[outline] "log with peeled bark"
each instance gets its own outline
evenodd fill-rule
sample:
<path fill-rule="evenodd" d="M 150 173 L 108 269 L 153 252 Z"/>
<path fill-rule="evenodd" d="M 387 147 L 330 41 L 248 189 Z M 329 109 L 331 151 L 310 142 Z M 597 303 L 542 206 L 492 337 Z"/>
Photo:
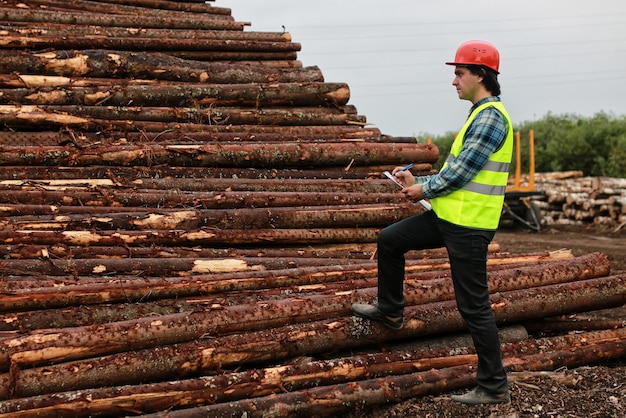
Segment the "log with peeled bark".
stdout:
<path fill-rule="evenodd" d="M 225 368 L 334 350 L 346 349 L 396 339 L 436 334 L 446 331 L 458 331 L 466 327 L 453 301 L 407 307 L 405 312 L 406 318 L 405 327 L 399 331 L 391 331 L 355 317 L 343 317 L 209 339 L 184 344 L 159 346 L 158 348 L 124 352 L 91 359 L 68 362 L 45 366 L 45 373 L 39 368 L 19 369 L 20 362 L 30 363 L 42 356 L 47 357 L 50 351 L 39 350 L 16 353 L 11 358 L 13 364 L 11 373 L 0 374 L 0 397 L 5 398 L 9 396 L 22 397 L 54 392 L 144 382 L 153 382 L 177 376 L 182 377 L 201 372 L 207 373 Z M 620 306 L 626 301 L 626 275 L 621 275 L 525 290 L 506 292 L 495 295 L 495 314 L 498 323 L 601 308 Z M 54 350 L 58 358 L 77 354 L 78 349 Z M 159 327 L 158 319 L 154 318 L 153 327 Z"/>
<path fill-rule="evenodd" d="M 320 289 L 324 283 L 345 280 L 358 280 L 376 276 L 376 262 L 356 266 L 336 265 L 277 270 L 230 273 L 220 273 L 196 276 L 192 279 L 185 277 L 142 278 L 122 276 L 111 279 L 95 281 L 80 277 L 63 279 L 65 286 L 58 286 L 59 280 L 47 285 L 42 277 L 29 284 L 27 280 L 3 282 L 3 292 L 0 296 L 0 308 L 6 312 L 61 307 L 84 304 L 91 304 L 149 300 L 168 298 L 186 297 L 233 291 L 240 291 L 299 286 L 315 286 Z M 447 268 L 447 261 L 443 260 L 438 264 L 434 262 L 419 266 L 421 270 Z"/>
<path fill-rule="evenodd" d="M 13 279 L 19 277 L 32 277 L 33 273 L 51 278 L 74 275 L 75 277 L 92 275 L 105 277 L 112 274 L 125 276 L 160 277 L 192 276 L 205 274 L 268 270 L 277 270 L 317 266 L 326 266 L 330 264 L 329 260 L 301 258 L 288 259 L 282 258 L 274 258 L 246 257 L 218 259 L 176 258 L 150 258 L 97 259 L 67 260 L 0 260 L 0 267 L 4 273 L 13 275 Z M 357 264 L 367 261 L 358 260 L 342 260 L 341 263 L 346 265 Z"/>
<path fill-rule="evenodd" d="M 327 139 L 334 137 L 338 139 L 367 139 L 376 140 L 384 142 L 393 142 L 394 137 L 383 135 L 379 129 L 374 127 L 364 127 L 356 125 L 307 125 L 299 126 L 235 125 L 211 125 L 189 124 L 179 124 L 178 127 L 171 130 L 145 130 L 146 140 L 156 140 L 160 136 L 170 132 L 174 134 L 179 133 L 186 133 L 229 134 L 242 136 L 249 135 L 253 136 L 262 134 L 273 135 L 293 136 L 302 140 L 313 140 L 319 137 Z M 138 136 L 138 133 L 129 132 L 132 135 Z M 127 133 L 122 130 L 121 133 Z M 415 143 L 414 137 L 412 142 Z"/>
<path fill-rule="evenodd" d="M 32 132 L 0 132 L 0 145 L 17 146 L 35 145 L 50 146 L 73 144 L 77 146 L 87 146 L 97 142 L 101 144 L 119 144 L 155 142 L 165 144 L 170 144 L 212 142 L 261 142 L 265 143 L 286 142 L 320 142 L 329 143 L 354 142 L 361 143 L 365 142 L 394 143 L 415 143 L 414 138 L 396 137 L 387 137 L 379 138 L 374 134 L 365 129 L 361 132 L 333 132 L 330 128 L 328 133 L 313 134 L 290 132 L 262 133 L 256 134 L 252 132 L 197 132 L 114 132 L 52 132 L 48 131 Z M 412 172 L 430 171 L 433 166 L 429 163 L 415 163 Z M 337 125 L 329 125 L 328 128 L 341 127 Z M 39 167 L 30 167 L 30 169 L 36 171 Z"/>
<path fill-rule="evenodd" d="M 19 336 L 14 339 L 6 339 L 0 342 L 0 369 L 6 370 L 10 360 L 15 361 L 20 352 L 32 353 L 21 357 L 21 366 L 28 366 L 30 362 L 55 361 L 64 361 L 117 352 L 124 349 L 139 349 L 161 344 L 173 344 L 192 340 L 205 335 L 217 336 L 227 332 L 239 332 L 270 328 L 290 323 L 309 322 L 323 318 L 328 320 L 350 314 L 350 305 L 356 300 L 371 300 L 376 298 L 376 288 L 367 288 L 333 295 L 321 295 L 301 296 L 297 298 L 262 301 L 250 305 L 218 306 L 212 305 L 206 309 L 156 317 L 152 316 L 132 321 L 103 324 L 96 329 L 90 326 L 50 331 L 44 342 L 36 332 L 30 336 Z M 605 269 L 599 267 L 597 261 L 602 259 L 601 255 L 594 257 L 582 257 L 565 262 L 554 262 L 537 267 L 519 268 L 513 272 L 506 270 L 492 273 L 489 278 L 490 292 L 494 293 L 511 292 L 534 287 L 545 288 L 552 285 L 591 279 L 608 273 L 608 260 L 604 259 Z M 406 284 L 405 298 L 407 305 L 424 305 L 453 299 L 454 295 L 451 281 L 446 278 Z"/>
<path fill-rule="evenodd" d="M 305 246 L 301 247 L 293 246 L 279 248 L 265 247 L 224 248 L 176 247 L 155 246 L 145 247 L 94 247 L 74 246 L 20 245 L 4 244 L 0 245 L 0 258 L 13 260 L 47 258 L 62 259 L 107 258 L 149 258 L 153 257 L 204 258 L 249 257 L 317 258 L 324 259 L 364 259 L 373 260 L 376 250 L 376 243 L 356 244 L 343 244 L 309 247 Z M 407 259 L 442 258 L 447 254 L 443 248 L 423 251 L 411 251 L 406 254 Z M 488 248 L 490 253 L 500 251 L 500 245 L 493 241 Z"/>
<path fill-rule="evenodd" d="M 253 143 L 216 143 L 171 145 L 161 144 L 100 145 L 96 144 L 87 147 L 63 146 L 42 147 L 38 146 L 4 147 L 0 148 L 0 165 L 16 165 L 31 164 L 35 165 L 78 166 L 106 165 L 115 166 L 150 166 L 164 164 L 187 166 L 279 168 L 369 166 L 376 164 L 386 164 L 393 166 L 412 161 L 433 162 L 438 159 L 438 148 L 430 144 L 408 144 L 402 143 L 390 144 L 345 142 L 347 143 L 274 143 L 268 144 L 251 142 Z"/>
<path fill-rule="evenodd" d="M 185 133 L 190 132 L 210 132 L 215 128 L 233 131 L 233 126 L 239 129 L 245 129 L 250 126 L 255 126 L 259 127 L 263 125 L 245 125 L 245 127 L 240 128 L 241 125 L 208 125 L 204 123 L 188 123 L 135 120 L 109 120 L 91 119 L 91 121 L 80 126 L 74 126 L 70 128 L 73 131 L 100 133 L 106 136 L 106 132 L 128 132 L 132 133 L 143 132 L 152 132 L 156 133 L 165 132 L 180 132 L 183 138 Z M 346 128 L 359 129 L 364 127 L 363 123 L 351 122 L 346 125 L 323 125 L 323 127 L 334 128 Z M 282 125 L 277 128 L 283 128 L 299 130 L 308 126 L 302 125 Z M 43 125 L 41 129 L 49 129 Z M 66 125 L 61 129 L 69 129 Z M 383 142 L 394 142 L 393 140 Z M 50 115 L 43 115 L 50 117 Z"/>
<path fill-rule="evenodd" d="M 135 28 L 107 27 L 87 25 L 70 25 L 46 23 L 46 24 L 15 22 L 8 24 L 0 21 L 0 29 L 4 34 L 14 36 L 32 36 L 36 37 L 42 35 L 64 37 L 93 37 L 97 36 L 110 38 L 125 37 L 184 39 L 189 38 L 226 41 L 237 40 L 290 43 L 293 39 L 289 32 L 265 32 L 206 30 L 192 30 L 157 28 Z"/>
<path fill-rule="evenodd" d="M 40 190 L 14 190 L 8 194 L 0 194 L 0 202 L 5 203 L 15 202 L 18 198 L 22 204 L 41 205 L 47 204 L 57 205 L 80 206 L 145 207 L 216 209 L 285 207 L 298 206 L 342 205 L 406 203 L 406 198 L 399 192 L 382 193 L 377 195 L 369 193 L 313 192 L 205 192 L 191 192 L 175 191 L 161 192 L 153 190 L 141 191 L 124 190 L 120 191 L 105 188 L 96 192 L 84 192 L 78 189 L 64 188 L 60 190 L 52 191 Z"/>
<path fill-rule="evenodd" d="M 55 126 L 92 129 L 97 126 L 103 127 L 113 123 L 128 125 L 132 121 L 142 122 L 175 123 L 193 122 L 207 124 L 227 124 L 242 125 L 251 124 L 288 126 L 309 125 L 328 125 L 365 124 L 365 116 L 357 115 L 355 109 L 349 105 L 340 108 L 314 107 L 296 107 L 254 109 L 243 107 L 196 108 L 146 107 L 77 106 L 71 105 L 66 106 L 48 105 L 35 106 L 31 105 L 0 105 L 0 122 L 8 126 L 30 128 L 36 123 L 38 127 L 47 129 Z"/>
<path fill-rule="evenodd" d="M 176 2 L 157 0 L 108 1 L 99 1 L 99 2 L 80 0 L 73 0 L 70 2 L 63 0 L 29 0 L 29 3 L 42 5 L 47 7 L 51 7 L 71 9 L 101 13 L 122 14 L 135 15 L 143 13 L 166 13 L 170 16 L 176 16 L 173 11 L 200 13 L 200 17 L 203 15 L 216 15 L 231 16 L 231 9 L 220 8 L 214 7 L 208 4 L 193 4 L 193 2 Z M 118 5 L 115 7 L 100 3 L 111 3 Z"/>
<path fill-rule="evenodd" d="M 239 142 L 300 142 L 304 141 L 319 142 L 348 142 L 415 143 L 415 138 L 382 136 L 379 130 L 375 128 L 365 128 L 353 125 L 299 126 L 275 126 L 271 127 L 255 125 L 237 126 L 224 126 L 192 124 L 184 124 L 175 129 L 155 132 L 155 131 L 130 132 L 126 131 L 113 131 L 95 132 L 66 130 L 58 131 L 30 131 L 0 132 L 0 145 L 58 145 L 72 143 L 79 145 L 94 143 L 99 141 L 103 143 L 156 142 L 171 143 L 224 142 L 230 141 Z M 416 167 L 420 166 L 417 161 Z"/>
<path fill-rule="evenodd" d="M 253 107 L 270 106 L 343 106 L 349 101 L 350 93 L 346 83 L 291 83 L 226 85 L 222 84 L 188 84 L 174 85 L 137 85 L 133 86 L 113 85 L 98 88 L 68 87 L 53 89 L 0 89 L 0 104 L 15 103 L 43 105 L 49 104 L 60 105 L 83 105 L 134 106 L 189 107 L 226 106 L 248 106 Z"/>
<path fill-rule="evenodd" d="M 171 1 L 163 0 L 98 0 L 102 3 L 106 3 L 120 5 L 126 5 L 158 9 L 190 12 L 199 13 L 218 14 L 231 15 L 231 8 L 217 7 L 207 3 L 211 1 L 201 0 Z"/>
<path fill-rule="evenodd" d="M 193 82 L 180 82 L 164 80 L 148 79 L 122 79 L 70 76 L 71 77 L 51 75 L 11 73 L 13 74 L 0 74 L 0 87 L 7 90 L 24 88 L 31 89 L 50 89 L 66 87 L 67 88 L 95 88 L 110 87 L 121 84 L 125 86 L 137 86 L 152 85 L 171 86 L 191 84 L 198 84 Z"/>
<path fill-rule="evenodd" d="M 246 167 L 235 168 L 225 167 L 176 167 L 163 165 L 150 167 L 120 166 L 105 166 L 101 165 L 77 167 L 57 166 L 0 166 L 0 179 L 12 179 L 17 178 L 45 180 L 55 180 L 60 178 L 77 180 L 88 178 L 108 180 L 114 184 L 121 184 L 119 178 L 126 177 L 139 181 L 153 179 L 173 177 L 195 179 L 208 182 L 216 178 L 233 179 L 260 179 L 264 181 L 291 179 L 309 179 L 314 180 L 325 179 L 329 180 L 342 179 L 361 181 L 365 179 L 382 179 L 382 171 L 392 169 L 396 164 L 380 166 L 359 166 L 311 168 L 273 169 L 262 169 Z M 430 163 L 416 164 L 418 170 L 412 169 L 413 174 L 433 174 L 432 170 L 418 171 L 424 168 L 431 168 Z"/>
<path fill-rule="evenodd" d="M 88 231 L 0 231 L 0 239 L 4 240 L 8 239 L 15 244 L 30 244 L 99 245 L 107 246 L 118 245 L 162 245 L 179 246 L 183 245 L 196 246 L 267 245 L 281 246 L 288 245 L 310 245 L 353 242 L 358 244 L 376 242 L 377 234 L 380 228 L 313 228 L 309 229 L 272 229 L 250 230 L 213 230 L 183 231 L 179 230 L 167 231 L 102 231 L 98 232 Z"/>
<path fill-rule="evenodd" d="M 58 393 L 53 396 L 25 398 L 5 401 L 0 408 L 0 414 L 17 413 L 21 416 L 43 416 L 44 411 L 52 407 L 72 412 L 73 417 L 97 416 L 98 412 L 121 413 L 127 408 L 144 413 L 155 412 L 168 409 L 173 405 L 187 408 L 208 403 L 214 404 L 254 398 L 271 394 L 374 378 L 414 373 L 432 368 L 438 369 L 475 362 L 472 349 L 468 347 L 455 347 L 454 355 L 450 357 L 450 349 L 429 349 L 383 353 L 346 357 L 325 361 L 306 361 L 275 367 L 260 368 L 239 372 L 225 372 L 219 375 L 171 382 L 133 385 L 122 387 L 100 388 Z M 548 357 L 555 357 L 554 353 L 572 349 L 579 350 L 584 346 L 597 348 L 592 352 L 608 348 L 611 356 L 616 357 L 624 350 L 624 344 L 608 345 L 616 340 L 626 338 L 623 329 L 613 333 L 597 332 L 571 336 L 545 338 L 529 342 L 514 342 L 503 345 L 503 356 L 507 365 L 530 359 L 535 365 L 539 363 L 535 355 L 541 353 Z"/>
<path fill-rule="evenodd" d="M 187 123 L 174 122 L 146 121 L 139 120 L 135 121 L 129 120 L 104 120 L 94 119 L 92 124 L 82 127 L 82 131 L 89 132 L 166 132 L 170 131 L 183 133 L 190 132 L 210 132 L 215 128 L 220 129 L 224 128 L 233 132 L 233 127 L 238 128 L 242 125 L 232 125 L 228 124 L 214 125 L 208 125 L 204 123 L 197 123 L 193 122 Z M 351 122 L 346 125 L 317 125 L 332 128 L 364 128 L 364 123 Z M 310 125 L 281 125 L 277 128 L 289 128 L 297 130 L 304 128 Z M 261 125 L 246 125 L 241 129 L 245 129 L 250 126 L 263 126 Z M 394 141 L 384 141 L 388 143 Z"/>
<path fill-rule="evenodd" d="M 6 49 L 0 56 L 0 66 L 5 72 L 70 77 L 123 78 L 167 80 L 181 82 L 196 82 L 216 84 L 278 83 L 323 82 L 324 78 L 319 68 L 315 67 L 293 68 L 273 68 L 221 63 L 207 63 L 176 58 L 164 53 L 159 53 L 100 50 L 72 51 L 73 50 L 32 53 Z"/>
<path fill-rule="evenodd" d="M 309 192 L 320 193 L 332 190 L 338 193 L 388 193 L 397 190 L 396 186 L 387 179 L 299 179 L 289 178 L 278 181 L 263 179 L 233 178 L 213 178 L 202 181 L 191 177 L 177 178 L 173 177 L 159 178 L 119 177 L 99 178 L 88 175 L 81 179 L 73 178 L 62 178 L 57 170 L 55 179 L 43 178 L 23 177 L 19 180 L 0 180 L 0 190 L 30 190 L 35 187 L 52 191 L 68 189 L 86 191 L 95 187 L 130 188 L 136 189 L 140 187 L 142 191 L 155 190 L 172 190 L 201 192 L 214 191 L 228 192 L 238 191 L 267 192 L 269 188 L 274 192 Z M 29 211 L 24 207 L 14 215 L 30 215 Z M 37 211 L 38 216 L 47 212 Z M 76 213 L 84 213 L 77 207 Z M 171 211 L 160 207 L 159 210 Z M 124 212 L 119 207 L 117 211 Z M 8 211 L 5 207 L 1 211 Z M 71 213 L 68 209 L 64 213 Z"/>
<path fill-rule="evenodd" d="M 0 20 L 7 22 L 47 22 L 63 24 L 73 24 L 120 27 L 132 27 L 137 28 L 141 27 L 160 28 L 183 29 L 236 30 L 243 30 L 245 23 L 234 21 L 231 16 L 215 14 L 209 15 L 188 14 L 180 12 L 172 11 L 168 14 L 140 15 L 128 15 L 108 13 L 94 13 L 66 10 L 60 11 L 52 10 L 23 9 L 4 5 L 0 7 Z"/>
<path fill-rule="evenodd" d="M 237 257 L 268 257 L 338 259 L 363 259 L 374 260 L 377 248 L 375 243 L 355 244 L 342 243 L 331 245 L 321 245 L 313 247 L 303 246 L 291 246 L 279 248 L 266 247 L 222 248 L 195 248 L 158 246 L 142 247 L 91 247 L 77 246 L 15 245 L 9 244 L 0 245 L 0 259 L 38 259 L 43 258 L 64 259 L 104 258 L 149 258 L 153 257 L 176 258 L 214 258 Z M 410 251 L 404 255 L 406 259 L 426 259 L 443 258 L 447 257 L 447 252 L 443 247 L 420 251 Z M 488 251 L 491 256 L 501 250 L 500 244 L 496 242 L 489 243 Z M 551 255 L 543 260 L 537 260 L 528 262 L 543 262 L 558 259 Z M 103 213 L 110 212 L 110 208 L 101 208 Z"/>
<path fill-rule="evenodd" d="M 546 319 L 524 323 L 524 327 L 533 332 L 559 332 L 568 331 L 572 332 L 579 331 L 590 331 L 622 328 L 626 327 L 626 320 L 612 319 L 578 319 L 575 317 L 572 319 L 566 319 L 554 318 Z"/>
<path fill-rule="evenodd" d="M 241 53 L 217 52 L 187 51 L 174 51 L 171 55 L 181 59 L 211 62 L 221 62 L 236 65 L 244 65 L 256 67 L 277 68 L 303 68 L 302 62 L 297 59 L 297 52 L 273 53 Z"/>
<path fill-rule="evenodd" d="M 64 278 L 62 287 L 57 277 L 48 284 L 43 278 L 38 278 L 33 282 L 26 279 L 4 281 L 3 287 L 4 294 L 0 294 L 0 308 L 5 312 L 56 308 L 77 305 L 91 305 L 100 303 L 135 302 L 168 298 L 189 297 L 235 291 L 249 291 L 285 287 L 323 291 L 325 289 L 336 289 L 340 292 L 374 286 L 367 280 L 377 276 L 377 264 L 373 261 L 355 266 L 340 264 L 321 267 L 308 267 L 277 270 L 230 273 L 217 273 L 209 275 L 197 275 L 191 279 L 187 277 L 138 278 L 134 276 L 118 276 L 111 280 L 107 278 L 79 277 Z M 439 260 L 408 260 L 407 265 L 408 276 L 406 282 L 427 280 L 439 277 L 449 277 L 449 265 L 447 259 Z M 513 266 L 522 262 L 539 264 L 551 261 L 550 254 L 544 256 L 488 260 L 489 267 L 495 270 L 494 266 Z M 340 281 L 350 281 L 347 286 L 329 286 L 325 284 Z M 605 268 L 606 259 L 596 255 L 599 269 Z M 571 280 L 561 274 L 556 280 L 562 282 Z M 492 280 L 501 280 L 503 272 Z M 419 289 L 419 281 L 413 286 Z M 239 260 L 233 259 L 232 263 L 237 264 Z M 354 282 L 365 280 L 361 285 Z M 574 271 L 578 276 L 582 273 Z M 568 274 L 573 274 L 570 268 Z"/>
<path fill-rule="evenodd" d="M 124 37 L 107 38 L 102 36 L 84 37 L 73 36 L 69 38 L 61 37 L 55 34 L 51 36 L 40 35 L 36 36 L 1 36 L 0 41 L 0 49 L 9 48 L 20 48 L 34 51 L 50 49 L 103 49 L 127 51 L 167 51 L 171 54 L 181 51 L 189 54 L 195 52 L 209 56 L 217 54 L 212 60 L 225 60 L 232 55 L 236 55 L 242 60 L 283 59 L 296 58 L 301 45 L 297 43 L 287 42 L 284 39 L 278 42 L 260 41 L 232 40 L 225 42 L 221 40 L 199 39 L 164 39 L 160 38 Z"/>
<path fill-rule="evenodd" d="M 163 212 L 157 211 L 135 212 L 127 213 L 110 210 L 108 214 L 93 216 L 89 214 L 67 214 L 63 217 L 55 216 L 23 216 L 6 219 L 0 218 L 0 226 L 8 230 L 137 230 L 172 229 L 199 230 L 205 228 L 234 229 L 305 228 L 352 227 L 383 227 L 410 216 L 423 212 L 419 206 L 407 201 L 403 204 L 384 204 L 301 207 L 280 207 L 269 209 L 263 208 L 214 210 L 183 210 Z"/>

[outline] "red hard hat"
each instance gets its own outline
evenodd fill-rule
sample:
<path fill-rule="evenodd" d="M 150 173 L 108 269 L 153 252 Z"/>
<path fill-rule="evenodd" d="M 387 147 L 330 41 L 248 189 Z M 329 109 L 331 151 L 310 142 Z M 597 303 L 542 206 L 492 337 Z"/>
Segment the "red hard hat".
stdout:
<path fill-rule="evenodd" d="M 457 49 L 454 62 L 446 62 L 447 65 L 481 65 L 490 68 L 499 74 L 499 53 L 495 46 L 489 42 L 478 40 L 473 40 L 462 43 Z"/>

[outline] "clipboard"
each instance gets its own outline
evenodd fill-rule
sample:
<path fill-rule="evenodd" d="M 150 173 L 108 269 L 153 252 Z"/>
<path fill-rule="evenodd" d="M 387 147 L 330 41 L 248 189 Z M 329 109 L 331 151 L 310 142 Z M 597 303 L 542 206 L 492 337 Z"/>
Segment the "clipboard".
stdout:
<path fill-rule="evenodd" d="M 388 178 L 391 180 L 398 186 L 402 189 L 405 187 L 400 183 L 397 180 L 393 174 L 392 174 L 388 171 L 384 171 L 383 174 Z"/>
<path fill-rule="evenodd" d="M 400 183 L 399 183 L 393 174 L 392 174 L 388 171 L 383 171 L 383 173 L 386 177 L 392 181 L 399 187 L 402 189 L 405 187 Z M 431 210 L 432 209 L 432 205 L 427 201 L 423 199 L 418 202 L 427 210 Z"/>

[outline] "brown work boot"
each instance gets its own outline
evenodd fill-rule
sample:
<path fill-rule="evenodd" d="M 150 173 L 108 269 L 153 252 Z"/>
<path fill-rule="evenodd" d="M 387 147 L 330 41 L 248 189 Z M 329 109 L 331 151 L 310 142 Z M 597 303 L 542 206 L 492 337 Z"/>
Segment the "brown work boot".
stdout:
<path fill-rule="evenodd" d="M 378 322 L 391 329 L 395 330 L 399 330 L 403 327 L 404 321 L 403 316 L 395 317 L 389 316 L 382 312 L 376 305 L 364 304 L 353 304 L 351 308 L 353 313 L 357 316 L 363 318 Z"/>
<path fill-rule="evenodd" d="M 503 393 L 490 393 L 479 387 L 477 387 L 472 390 L 462 395 L 451 395 L 451 399 L 457 402 L 470 405 L 487 404 L 499 404 L 510 403 L 511 399 L 509 390 Z"/>

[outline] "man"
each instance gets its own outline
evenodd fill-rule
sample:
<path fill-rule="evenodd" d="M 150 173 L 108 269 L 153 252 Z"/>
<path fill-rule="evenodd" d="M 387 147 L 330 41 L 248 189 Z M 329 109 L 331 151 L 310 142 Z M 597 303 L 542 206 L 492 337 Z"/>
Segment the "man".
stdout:
<path fill-rule="evenodd" d="M 469 117 L 457 135 L 446 162 L 438 174 L 417 180 L 410 172 L 397 167 L 392 172 L 403 186 L 402 192 L 411 200 L 430 199 L 432 210 L 400 221 L 382 230 L 378 237 L 378 304 L 352 304 L 352 311 L 357 316 L 379 322 L 389 328 L 397 330 L 403 326 L 405 253 L 410 250 L 447 247 L 457 306 L 470 331 L 478 357 L 477 387 L 464 395 L 453 395 L 452 400 L 468 404 L 510 403 L 507 377 L 502 363 L 498 330 L 490 304 L 487 283 L 487 250 L 498 226 L 502 209 L 513 145 L 513 128 L 510 118 L 500 100 L 499 69 L 499 52 L 492 44 L 482 41 L 467 41 L 458 48 L 454 61 L 445 64 L 455 66 L 453 83 L 460 99 L 472 102 Z"/>

